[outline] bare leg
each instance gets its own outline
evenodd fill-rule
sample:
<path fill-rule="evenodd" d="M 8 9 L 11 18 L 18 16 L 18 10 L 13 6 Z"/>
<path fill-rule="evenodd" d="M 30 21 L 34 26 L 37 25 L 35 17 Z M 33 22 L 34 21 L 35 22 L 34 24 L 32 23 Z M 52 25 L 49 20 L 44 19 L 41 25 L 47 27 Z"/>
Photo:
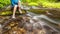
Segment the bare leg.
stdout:
<path fill-rule="evenodd" d="M 22 14 L 22 10 L 21 12 L 20 6 L 19 9 L 18 9 L 21 14 Z"/>
<path fill-rule="evenodd" d="M 15 13 L 17 9 L 17 5 L 15 5 L 13 11 L 12 19 L 13 18 L 15 18 Z"/>
<path fill-rule="evenodd" d="M 22 14 L 22 12 L 20 6 L 21 5 L 19 1 L 18 3 L 18 7 L 20 7 L 18 9 L 21 14 Z"/>

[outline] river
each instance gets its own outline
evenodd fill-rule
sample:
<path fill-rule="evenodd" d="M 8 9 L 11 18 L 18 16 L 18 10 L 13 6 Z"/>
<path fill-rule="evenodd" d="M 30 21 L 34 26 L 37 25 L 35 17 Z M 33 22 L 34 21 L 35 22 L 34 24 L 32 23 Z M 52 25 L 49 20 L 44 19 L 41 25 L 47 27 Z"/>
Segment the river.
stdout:
<path fill-rule="evenodd" d="M 12 19 L 11 16 L 0 16 L 0 32 L 1 30 L 0 34 L 56 34 L 60 34 L 60 20 L 58 19 L 52 18 L 48 16 L 45 14 L 36 14 L 32 12 L 27 11 L 27 9 L 25 9 L 27 12 L 27 14 L 23 15 L 16 15 L 16 19 Z M 21 32 L 22 30 L 22 33 Z M 12 33 L 10 33 L 10 32 L 11 32 Z"/>

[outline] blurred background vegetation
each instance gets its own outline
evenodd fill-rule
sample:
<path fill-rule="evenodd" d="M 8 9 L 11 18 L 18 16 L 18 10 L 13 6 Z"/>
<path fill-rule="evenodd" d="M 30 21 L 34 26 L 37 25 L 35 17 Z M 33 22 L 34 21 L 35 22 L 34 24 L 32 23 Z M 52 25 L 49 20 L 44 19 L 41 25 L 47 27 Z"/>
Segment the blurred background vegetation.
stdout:
<path fill-rule="evenodd" d="M 26 3 L 28 3 L 29 6 L 40 6 L 50 8 L 60 8 L 60 0 L 21 0 L 21 2 Z M 10 0 L 0 0 L 0 8 L 2 8 L 7 5 L 10 5 Z"/>

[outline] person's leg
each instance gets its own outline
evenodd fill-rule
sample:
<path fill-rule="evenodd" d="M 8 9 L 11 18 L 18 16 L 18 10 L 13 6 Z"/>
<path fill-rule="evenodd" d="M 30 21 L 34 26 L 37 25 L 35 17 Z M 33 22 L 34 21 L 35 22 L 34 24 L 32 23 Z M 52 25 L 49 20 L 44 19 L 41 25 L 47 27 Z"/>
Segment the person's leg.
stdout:
<path fill-rule="evenodd" d="M 21 14 L 22 14 L 21 8 L 20 5 L 21 5 L 19 0 L 18 5 L 18 9 Z"/>
<path fill-rule="evenodd" d="M 13 9 L 13 13 L 12 18 L 15 18 L 15 13 L 17 9 L 17 5 L 15 5 Z"/>

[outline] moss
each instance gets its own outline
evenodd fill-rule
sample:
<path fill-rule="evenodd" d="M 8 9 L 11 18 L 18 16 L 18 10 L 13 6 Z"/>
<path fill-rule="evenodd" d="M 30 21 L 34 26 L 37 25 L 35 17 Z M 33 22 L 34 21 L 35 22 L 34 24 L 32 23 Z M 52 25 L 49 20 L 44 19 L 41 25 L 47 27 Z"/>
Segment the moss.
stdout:
<path fill-rule="evenodd" d="M 45 12 L 45 10 L 36 9 L 32 9 L 29 11 L 37 14 L 44 14 Z"/>
<path fill-rule="evenodd" d="M 11 11 L 1 11 L 0 14 L 0 16 L 12 15 L 14 13 Z M 16 13 L 16 14 L 20 14 L 17 10 Z M 23 12 L 24 15 L 25 13 L 25 11 L 21 11 Z"/>

